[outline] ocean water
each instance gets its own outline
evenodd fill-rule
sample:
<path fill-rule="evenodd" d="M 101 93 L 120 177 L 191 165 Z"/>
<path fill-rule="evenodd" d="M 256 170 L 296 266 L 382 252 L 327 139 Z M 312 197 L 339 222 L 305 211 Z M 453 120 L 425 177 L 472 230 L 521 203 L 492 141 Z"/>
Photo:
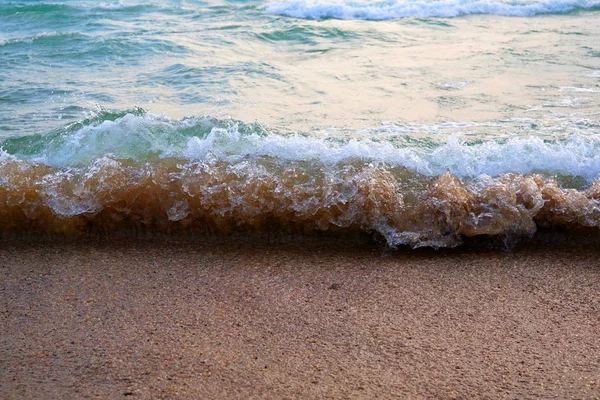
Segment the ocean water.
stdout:
<path fill-rule="evenodd" d="M 0 0 L 0 235 L 25 234 L 71 236 L 135 232 L 186 235 L 232 235 L 248 232 L 353 234 L 363 232 L 385 240 L 389 246 L 448 247 L 460 245 L 466 237 L 488 236 L 509 239 L 532 236 L 541 228 L 600 233 L 600 0 L 411 0 L 363 1 L 335 0 L 138 0 L 109 2 L 66 0 Z"/>

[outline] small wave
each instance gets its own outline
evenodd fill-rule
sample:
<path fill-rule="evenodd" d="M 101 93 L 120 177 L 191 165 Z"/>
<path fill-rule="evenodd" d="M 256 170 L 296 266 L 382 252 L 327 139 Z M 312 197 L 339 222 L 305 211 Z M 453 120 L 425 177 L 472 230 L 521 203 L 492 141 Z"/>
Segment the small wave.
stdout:
<path fill-rule="evenodd" d="M 61 13 L 76 10 L 77 8 L 70 5 L 57 3 L 40 3 L 36 2 L 32 4 L 30 3 L 23 3 L 23 4 L 8 2 L 10 3 L 0 4 L 0 15 L 5 16 L 17 14 L 36 14 Z"/>
<path fill-rule="evenodd" d="M 118 2 L 102 2 L 97 4 L 93 3 L 88 4 L 79 2 L 78 4 L 46 3 L 29 4 L 31 3 L 17 4 L 12 3 L 6 4 L 0 4 L 0 15 L 35 15 L 44 16 L 48 18 L 50 14 L 55 14 L 63 18 L 74 17 L 82 13 L 97 12 L 121 12 L 152 11 L 158 9 L 162 9 L 163 7 L 150 2 L 146 3 L 116 1 Z M 172 10 L 179 8 L 168 7 L 163 9 Z"/>
<path fill-rule="evenodd" d="M 546 100 L 542 102 L 542 106 L 547 107 L 570 108 L 575 109 L 588 107 L 590 102 L 587 98 L 569 97 L 563 97 L 565 98 L 552 99 Z"/>
<path fill-rule="evenodd" d="M 379 235 L 392 247 L 407 245 L 414 247 L 451 247 L 459 245 L 464 237 L 491 236 L 514 238 L 533 235 L 539 227 L 564 227 L 570 229 L 597 229 L 600 225 L 600 181 L 584 191 L 562 188 L 553 180 L 546 180 L 539 176 L 507 174 L 494 178 L 485 176 L 472 180 L 462 180 L 448 173 L 435 178 L 427 178 L 379 163 L 350 163 L 332 166 L 300 162 L 279 163 L 267 158 L 241 159 L 236 162 L 223 162 L 214 157 L 186 163 L 171 159 L 138 165 L 108 157 L 99 158 L 86 167 L 60 169 L 3 156 L 0 160 L 0 236 L 16 234 L 38 234 L 74 236 L 123 232 L 199 235 L 226 235 L 249 231 L 298 233 L 327 232 L 340 235 L 363 232 Z"/>
<path fill-rule="evenodd" d="M 17 38 L 13 38 L 4 40 L 0 40 L 0 47 L 5 46 L 23 44 L 29 44 L 41 40 L 61 38 L 84 38 L 87 36 L 82 34 L 73 32 L 58 32 L 54 31 L 52 32 L 45 32 L 37 34 L 36 35 Z"/>
<path fill-rule="evenodd" d="M 539 138 L 514 138 L 509 140 L 467 143 L 454 136 L 418 140 L 395 134 L 396 126 L 383 126 L 377 134 L 356 132 L 352 135 L 282 133 L 260 124 L 204 116 L 177 120 L 136 109 L 117 113 L 102 110 L 88 119 L 47 134 L 8 139 L 1 144 L 0 157 L 0 235 L 25 233 L 73 236 L 125 231 L 170 234 L 232 234 L 249 231 L 271 231 L 295 233 L 326 232 L 341 234 L 367 232 L 384 238 L 391 247 L 402 245 L 439 247 L 459 245 L 464 237 L 491 236 L 516 238 L 533 235 L 539 227 L 600 230 L 600 138 L 575 135 L 563 140 L 545 141 Z M 445 123 L 450 127 L 469 127 L 473 124 Z"/>
<path fill-rule="evenodd" d="M 558 88 L 560 89 L 559 90 L 564 92 L 585 93 L 600 93 L 600 88 L 579 87 L 562 86 Z"/>
<path fill-rule="evenodd" d="M 93 8 L 98 10 L 115 11 L 133 11 L 140 10 L 148 8 L 155 8 L 155 5 L 150 3 L 145 4 L 133 3 L 116 2 L 112 3 L 100 3 Z"/>
<path fill-rule="evenodd" d="M 408 17 L 425 18 L 431 17 L 448 18 L 474 14 L 492 14 L 506 16 L 526 17 L 541 14 L 557 14 L 570 12 L 578 10 L 595 9 L 600 7 L 600 0 L 552 0 L 537 2 L 512 2 L 488 0 L 459 0 L 437 1 L 420 1 L 416 0 L 402 1 L 395 0 L 379 2 L 353 2 L 310 0 L 291 0 L 293 1 L 273 2 L 265 5 L 265 11 L 272 14 L 304 19 L 325 19 L 329 18 L 351 20 L 389 20 Z"/>
<path fill-rule="evenodd" d="M 384 126 L 375 134 L 356 132 L 349 137 L 314 133 L 283 133 L 257 123 L 214 118 L 210 116 L 173 120 L 167 117 L 136 110 L 132 112 L 114 113 L 103 112 L 91 119 L 48 134 L 9 139 L 1 143 L 4 150 L 20 159 L 60 168 L 87 165 L 100 157 L 111 155 L 118 159 L 130 159 L 137 162 L 145 162 L 152 159 L 174 158 L 197 161 L 212 157 L 229 162 L 242 158 L 270 157 L 282 161 L 315 161 L 329 166 L 352 160 L 367 162 L 381 162 L 391 166 L 403 167 L 427 176 L 438 176 L 448 171 L 457 177 L 472 177 L 484 174 L 492 176 L 508 173 L 528 174 L 537 173 L 582 176 L 590 183 L 600 175 L 600 139 L 594 135 L 587 136 L 575 134 L 561 140 L 544 140 L 538 137 L 516 137 L 500 141 L 468 142 L 453 134 L 447 136 L 438 134 L 422 141 L 415 140 L 403 127 Z M 444 124 L 451 127 L 461 126 L 465 129 L 466 124 Z M 423 131 L 429 128 L 424 126 L 414 129 Z M 498 123 L 498 130 L 503 129 L 503 125 Z M 439 130 L 437 126 L 429 129 Z"/>

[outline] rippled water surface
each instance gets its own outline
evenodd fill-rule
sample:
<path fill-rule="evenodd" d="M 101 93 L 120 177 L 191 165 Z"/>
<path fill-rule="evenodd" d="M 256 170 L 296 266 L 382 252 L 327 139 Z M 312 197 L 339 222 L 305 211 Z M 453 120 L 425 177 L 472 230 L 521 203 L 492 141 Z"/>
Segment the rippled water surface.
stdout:
<path fill-rule="evenodd" d="M 332 0 L 244 1 L 215 1 L 172 0 L 107 2 L 81 1 L 0 0 L 0 215 L 12 231 L 83 232 L 95 229 L 112 230 L 117 220 L 152 230 L 194 229 L 220 231 L 286 226 L 293 230 L 361 230 L 380 234 L 391 244 L 446 246 L 459 244 L 461 236 L 531 234 L 540 226 L 600 227 L 600 208 L 596 189 L 600 163 L 600 0 L 503 1 L 477 0 L 336 1 Z"/>
<path fill-rule="evenodd" d="M 579 120 L 597 121 L 597 104 L 600 97 L 600 2 L 544 2 L 548 14 L 514 17 L 500 16 L 502 2 L 475 2 L 484 14 L 452 17 L 456 13 L 477 13 L 478 9 L 471 1 L 387 2 L 389 9 L 356 7 L 352 13 L 338 15 L 359 20 L 338 20 L 334 7 L 345 3 L 297 1 L 274 3 L 259 1 L 136 1 L 104 3 L 93 1 L 1 1 L 0 6 L 0 128 L 4 137 L 44 132 L 84 118 L 101 107 L 120 111 L 137 107 L 173 118 L 209 114 L 219 117 L 229 116 L 250 122 L 256 120 L 287 130 L 336 127 L 373 128 L 384 122 L 432 124 L 443 122 L 503 122 L 514 118 L 527 119 L 564 131 Z M 363 20 L 401 16 L 397 9 L 412 11 L 407 17 L 381 21 Z M 509 125 L 507 129 L 518 135 L 525 128 Z M 514 8 L 516 15 L 536 12 Z M 449 18 L 428 17 L 446 13 Z"/>

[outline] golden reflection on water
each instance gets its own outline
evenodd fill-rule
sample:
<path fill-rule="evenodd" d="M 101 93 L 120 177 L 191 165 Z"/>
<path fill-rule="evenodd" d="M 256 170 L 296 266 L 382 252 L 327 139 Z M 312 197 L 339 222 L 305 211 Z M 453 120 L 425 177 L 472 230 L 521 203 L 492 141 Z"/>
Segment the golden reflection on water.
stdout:
<path fill-rule="evenodd" d="M 232 89 L 222 95 L 228 100 L 225 107 L 218 106 L 208 111 L 248 121 L 258 120 L 275 127 L 305 130 L 315 126 L 323 128 L 333 126 L 354 128 L 373 127 L 383 121 L 430 123 L 446 121 L 489 121 L 517 117 L 538 118 L 548 113 L 577 111 L 581 113 L 594 111 L 600 97 L 597 78 L 589 73 L 600 69 L 600 58 L 589 58 L 589 48 L 595 48 L 600 29 L 593 16 L 576 16 L 568 15 L 549 18 L 510 18 L 494 16 L 467 17 L 448 20 L 346 21 L 294 21 L 301 25 L 334 28 L 349 35 L 346 39 L 322 40 L 310 45 L 288 41 L 254 42 L 246 48 L 238 45 L 218 54 L 219 63 L 234 60 L 261 61 L 273 68 L 273 77 L 234 75 L 229 80 Z M 175 117 L 197 114 L 200 110 L 194 106 L 155 104 L 148 107 Z M 559 89 L 564 86 L 593 88 L 588 92 L 569 93 Z M 279 29 L 266 25 L 255 29 L 264 33 Z M 567 99 L 578 98 L 575 111 Z M 351 33 L 360 36 L 362 40 L 353 40 Z M 579 34 L 565 35 L 569 30 Z"/>

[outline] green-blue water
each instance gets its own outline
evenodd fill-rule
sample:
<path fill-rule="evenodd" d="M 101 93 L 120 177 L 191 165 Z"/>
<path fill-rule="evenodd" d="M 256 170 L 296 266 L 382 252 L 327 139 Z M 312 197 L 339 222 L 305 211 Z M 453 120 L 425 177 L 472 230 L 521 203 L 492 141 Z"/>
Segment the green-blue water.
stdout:
<path fill-rule="evenodd" d="M 537 226 L 598 227 L 600 218 L 596 183 L 600 173 L 600 0 L 557 0 L 520 2 L 463 0 L 360 2 L 336 0 L 240 1 L 133 0 L 120 2 L 0 0 L 0 213 L 7 231 L 86 232 L 96 225 L 115 230 L 112 220 L 159 232 L 202 226 L 211 232 L 291 226 L 301 230 L 355 229 L 380 234 L 392 245 L 456 245 L 464 235 L 532 235 Z"/>

